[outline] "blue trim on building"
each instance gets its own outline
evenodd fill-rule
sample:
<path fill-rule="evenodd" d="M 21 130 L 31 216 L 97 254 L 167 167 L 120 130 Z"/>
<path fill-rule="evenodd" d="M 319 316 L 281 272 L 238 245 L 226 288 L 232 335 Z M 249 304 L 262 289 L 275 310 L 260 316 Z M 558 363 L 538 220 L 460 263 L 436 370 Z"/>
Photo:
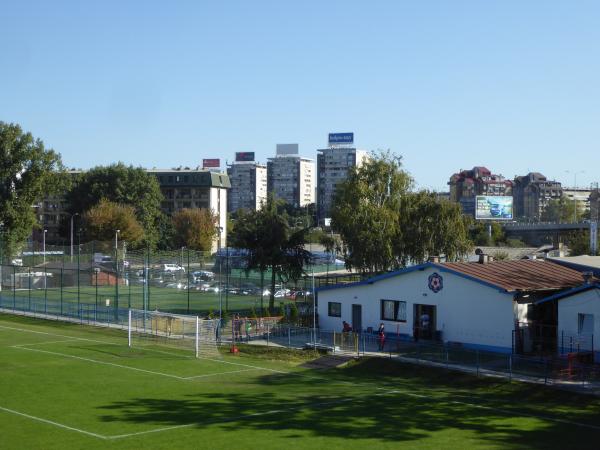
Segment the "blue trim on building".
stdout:
<path fill-rule="evenodd" d="M 600 269 L 594 266 L 590 266 L 569 261 L 555 259 L 553 258 L 547 258 L 546 260 L 556 264 L 576 270 L 582 272 L 592 272 L 595 277 L 600 277 Z"/>
<path fill-rule="evenodd" d="M 317 288 L 316 291 L 318 292 L 358 286 L 370 285 L 379 281 L 413 272 L 418 270 L 422 271 L 428 268 L 434 268 L 442 272 L 452 273 L 452 274 L 497 290 L 502 293 L 509 293 L 502 287 L 470 275 L 465 274 L 459 271 L 446 267 L 442 264 L 427 262 L 422 264 L 375 276 L 375 277 L 370 278 L 356 282 L 344 284 L 339 284 Z"/>
<path fill-rule="evenodd" d="M 534 303 L 536 305 L 544 303 L 548 301 L 557 300 L 582 292 L 586 291 L 590 289 L 600 289 L 600 285 L 595 283 L 590 284 L 584 284 L 556 294 L 550 296 L 540 300 Z"/>
<path fill-rule="evenodd" d="M 407 273 L 413 272 L 419 270 L 423 270 L 429 267 L 440 267 L 430 262 L 418 265 L 409 267 L 395 271 L 379 275 L 363 280 L 356 282 L 344 284 L 339 284 L 330 286 L 326 286 L 322 287 L 316 289 L 317 292 L 357 286 L 374 284 L 375 282 L 390 278 Z"/>

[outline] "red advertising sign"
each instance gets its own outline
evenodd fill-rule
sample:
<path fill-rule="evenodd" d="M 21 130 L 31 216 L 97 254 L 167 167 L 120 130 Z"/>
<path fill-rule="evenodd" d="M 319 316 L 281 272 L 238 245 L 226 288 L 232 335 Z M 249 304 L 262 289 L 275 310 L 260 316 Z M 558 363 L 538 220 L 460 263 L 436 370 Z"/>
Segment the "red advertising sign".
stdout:
<path fill-rule="evenodd" d="M 203 168 L 220 168 L 220 159 L 203 159 Z"/>

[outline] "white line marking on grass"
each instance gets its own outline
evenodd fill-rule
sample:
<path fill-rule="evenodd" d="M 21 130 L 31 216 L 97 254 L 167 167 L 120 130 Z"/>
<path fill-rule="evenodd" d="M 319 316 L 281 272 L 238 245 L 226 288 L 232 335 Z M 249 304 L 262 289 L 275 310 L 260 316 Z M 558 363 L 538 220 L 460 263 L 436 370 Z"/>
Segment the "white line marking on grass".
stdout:
<path fill-rule="evenodd" d="M 182 380 L 186 380 L 186 378 L 175 375 L 159 372 L 142 369 L 110 362 L 96 360 L 62 353 L 30 348 L 24 347 L 17 347 L 22 350 L 24 350 L 54 355 L 98 364 L 122 368 L 149 374 L 162 376 Z"/>
<path fill-rule="evenodd" d="M 400 394 L 418 398 L 424 398 L 432 401 L 463 405 L 479 409 L 483 409 L 500 413 L 506 415 L 513 416 L 522 416 L 553 422 L 597 430 L 600 430 L 600 426 L 567 420 L 548 416 L 525 412 L 521 410 L 512 410 L 465 401 L 445 399 L 411 392 L 403 390 L 393 390 L 375 395 L 379 395 Z M 453 395 L 443 391 L 438 391 L 448 395 Z M 379 387 L 377 389 L 381 390 L 386 388 Z"/>
<path fill-rule="evenodd" d="M 69 338 L 73 340 L 111 345 L 120 346 L 124 346 L 124 344 L 122 343 L 113 342 L 101 340 L 71 336 L 53 333 L 38 331 L 27 329 L 13 327 L 9 327 L 0 325 L 0 329 L 4 329 L 45 335 L 57 337 L 62 337 Z M 168 355 L 172 357 L 175 356 L 179 357 L 183 359 L 194 359 L 194 356 L 182 355 L 174 355 L 172 352 L 162 351 L 141 346 L 136 348 L 142 349 L 149 352 Z M 176 347 L 172 347 L 180 350 L 182 349 Z"/>
<path fill-rule="evenodd" d="M 80 429 L 49 420 L 34 416 L 24 413 L 7 408 L 0 406 L 0 410 L 16 415 L 20 416 L 36 421 L 44 423 L 58 427 L 90 436 L 106 440 L 109 437 L 98 434 Z"/>
<path fill-rule="evenodd" d="M 25 332 L 36 334 L 40 334 L 49 336 L 69 338 L 73 340 L 84 341 L 99 343 L 110 345 L 122 345 L 122 344 L 106 341 L 91 339 L 59 334 L 39 331 L 13 327 L 9 327 L 0 325 L 0 329 L 4 329 L 16 331 Z"/>
<path fill-rule="evenodd" d="M 196 359 L 201 359 L 215 362 L 219 362 L 225 364 L 235 365 L 254 369 L 267 371 L 284 374 L 293 374 L 293 372 L 285 371 L 256 366 L 240 363 L 230 361 L 226 361 L 221 359 L 216 359 L 203 357 L 199 357 Z"/>
<path fill-rule="evenodd" d="M 189 380 L 201 378 L 207 378 L 222 375 L 232 374 L 257 370 L 259 369 L 256 369 L 251 368 L 249 369 L 244 369 L 225 372 L 199 375 L 195 376 L 185 377 L 185 379 Z"/>
<path fill-rule="evenodd" d="M 20 344 L 11 346 L 11 348 L 22 348 L 37 345 L 42 345 L 59 343 L 72 342 L 76 342 L 76 340 L 74 339 L 70 339 L 66 340 L 46 341 L 42 342 L 26 344 Z"/>

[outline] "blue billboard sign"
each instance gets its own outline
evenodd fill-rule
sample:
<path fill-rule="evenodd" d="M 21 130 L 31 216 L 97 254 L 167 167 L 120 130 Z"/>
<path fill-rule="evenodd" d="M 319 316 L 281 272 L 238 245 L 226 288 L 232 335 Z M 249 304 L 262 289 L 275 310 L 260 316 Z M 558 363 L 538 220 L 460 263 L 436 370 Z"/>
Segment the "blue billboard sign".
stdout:
<path fill-rule="evenodd" d="M 513 216 L 513 197 L 507 196 L 476 196 L 475 215 L 476 219 L 493 220 L 512 220 Z"/>
<path fill-rule="evenodd" d="M 335 144 L 353 144 L 354 140 L 354 133 L 330 133 L 329 136 L 328 141 L 330 145 Z"/>

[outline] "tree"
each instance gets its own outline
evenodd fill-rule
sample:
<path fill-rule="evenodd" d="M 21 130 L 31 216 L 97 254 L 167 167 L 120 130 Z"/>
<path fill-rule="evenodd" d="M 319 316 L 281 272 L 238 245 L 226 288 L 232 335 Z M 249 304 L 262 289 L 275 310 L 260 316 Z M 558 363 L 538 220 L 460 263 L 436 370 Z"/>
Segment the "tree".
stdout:
<path fill-rule="evenodd" d="M 576 212 L 576 200 L 569 200 L 567 197 L 563 196 L 558 199 L 554 199 L 550 200 L 544 209 L 541 216 L 541 220 L 547 222 L 573 222 L 575 217 L 576 222 L 582 218 L 582 214 L 578 211 Z"/>
<path fill-rule="evenodd" d="M 263 277 L 266 270 L 271 269 L 271 285 L 269 303 L 269 310 L 274 312 L 274 299 L 276 280 L 284 282 L 300 278 L 304 273 L 304 266 L 310 262 L 310 254 L 304 247 L 306 229 L 292 229 L 289 225 L 286 215 L 278 212 L 278 203 L 270 194 L 267 201 L 259 211 L 252 211 L 239 216 L 236 222 L 235 233 L 229 237 L 232 247 L 247 249 L 247 271 L 256 270 L 261 271 L 261 289 L 263 284 Z"/>
<path fill-rule="evenodd" d="M 217 233 L 216 227 L 218 218 L 211 210 L 195 208 L 193 209 L 184 209 L 180 210 L 174 214 L 172 219 L 174 230 L 174 242 L 177 247 L 187 247 L 190 249 L 204 251 L 210 251 L 215 237 Z"/>
<path fill-rule="evenodd" d="M 3 256 L 15 254 L 30 234 L 37 223 L 35 212 L 32 206 L 46 195 L 60 192 L 65 185 L 66 181 L 60 155 L 51 149 L 46 149 L 42 141 L 33 137 L 30 133 L 24 133 L 19 125 L 0 122 L 0 252 Z"/>
<path fill-rule="evenodd" d="M 91 240 L 108 241 L 112 241 L 115 237 L 116 230 L 119 230 L 119 239 L 129 244 L 136 245 L 144 239 L 144 232 L 143 228 L 136 218 L 134 207 L 127 205 L 122 205 L 102 199 L 99 203 L 88 210 L 83 217 L 86 227 L 86 237 Z"/>
<path fill-rule="evenodd" d="M 401 158 L 387 151 L 373 156 L 360 167 L 351 171 L 347 179 L 338 186 L 337 193 L 332 212 L 332 226 L 341 235 L 346 247 L 345 255 L 347 267 L 357 269 L 363 272 L 382 271 L 403 266 L 403 261 L 394 252 L 394 240 L 402 233 L 399 229 L 402 199 L 407 193 L 412 183 L 411 177 L 401 169 Z"/>
<path fill-rule="evenodd" d="M 498 245 L 506 241 L 506 237 L 501 225 L 496 222 L 476 222 L 473 227 L 470 234 L 476 246 L 493 246 Z M 491 227 L 491 237 L 489 231 L 489 227 Z"/>
<path fill-rule="evenodd" d="M 434 192 L 423 191 L 415 193 L 409 193 L 404 197 L 401 209 L 404 213 L 400 215 L 400 227 L 401 233 L 395 241 L 394 249 L 397 256 L 405 265 L 410 261 L 417 263 L 422 263 L 432 256 L 443 256 L 450 261 L 454 261 L 464 257 L 472 246 L 468 236 L 468 220 L 463 216 L 459 205 L 446 200 L 439 200 Z"/>
<path fill-rule="evenodd" d="M 458 205 L 438 199 L 435 193 L 423 191 L 415 193 L 409 191 L 412 184 L 411 176 L 401 169 L 401 158 L 387 151 L 374 155 L 362 166 L 353 170 L 347 179 L 339 185 L 332 213 L 333 227 L 340 235 L 343 242 L 347 268 L 353 268 L 365 272 L 379 272 L 406 266 L 410 262 L 421 262 L 432 256 L 444 255 L 447 259 L 452 260 L 462 257 L 470 247 L 466 218 L 462 216 Z"/>
<path fill-rule="evenodd" d="M 569 233 L 566 239 L 566 243 L 569 248 L 569 256 L 591 255 L 590 238 L 590 233 L 589 229 L 584 231 L 576 231 Z"/>
<path fill-rule="evenodd" d="M 128 205 L 134 208 L 135 216 L 144 229 L 144 238 L 143 242 L 153 247 L 157 244 L 159 237 L 159 227 L 162 214 L 160 208 L 160 204 L 163 198 L 157 179 L 143 169 L 118 163 L 110 166 L 98 166 L 80 174 L 74 182 L 73 188 L 69 190 L 66 197 L 70 213 L 84 213 L 104 199 L 123 205 Z"/>

